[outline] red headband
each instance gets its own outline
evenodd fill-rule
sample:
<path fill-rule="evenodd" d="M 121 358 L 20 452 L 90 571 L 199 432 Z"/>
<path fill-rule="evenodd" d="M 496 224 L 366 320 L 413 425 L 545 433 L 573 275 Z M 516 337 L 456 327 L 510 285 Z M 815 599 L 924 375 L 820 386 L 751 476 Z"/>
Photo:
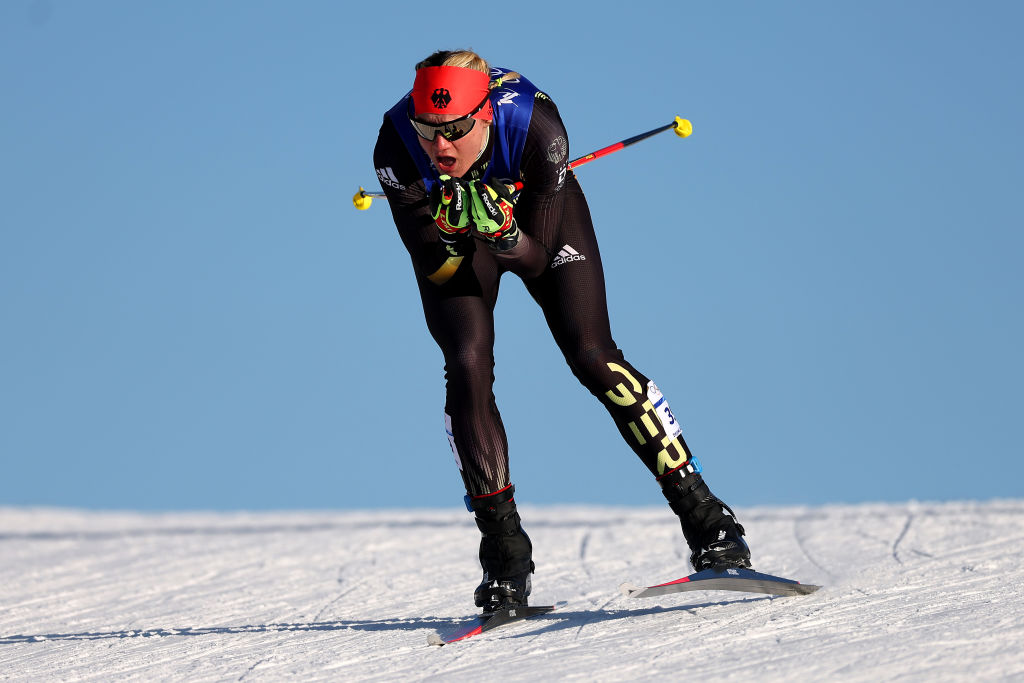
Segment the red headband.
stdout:
<path fill-rule="evenodd" d="M 489 74 L 474 69 L 451 66 L 438 66 L 436 67 L 424 67 L 417 70 L 412 93 L 415 114 L 453 114 L 457 116 L 464 116 L 474 110 L 489 93 Z M 492 110 L 489 101 L 473 118 L 487 120 L 492 120 Z"/>

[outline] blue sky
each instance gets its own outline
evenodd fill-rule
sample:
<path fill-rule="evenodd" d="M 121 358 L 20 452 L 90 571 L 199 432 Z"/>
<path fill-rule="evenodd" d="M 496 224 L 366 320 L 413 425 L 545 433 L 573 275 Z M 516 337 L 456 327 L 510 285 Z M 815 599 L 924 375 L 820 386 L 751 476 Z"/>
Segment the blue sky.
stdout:
<path fill-rule="evenodd" d="M 579 169 L 602 244 L 614 336 L 628 358 L 664 390 L 713 489 L 733 505 L 998 498 L 1024 494 L 1020 436 L 1024 349 L 1021 194 L 1024 183 L 1024 59 L 1018 36 L 1024 13 L 1017 2 L 631 4 L 629 10 L 522 2 L 503 10 L 404 2 L 356 8 L 328 2 L 137 3 L 10 0 L 0 4 L 0 459 L 0 504 L 154 509 L 333 508 L 461 505 L 461 484 L 443 432 L 441 357 L 425 329 L 409 262 L 382 202 L 361 213 L 350 204 L 358 185 L 377 189 L 371 155 L 382 113 L 410 87 L 414 63 L 437 48 L 473 47 L 497 65 L 518 69 L 554 97 L 568 128 L 573 157 L 683 116 L 694 123 L 690 139 L 664 134 Z M 661 504 L 657 488 L 594 399 L 570 375 L 521 283 L 506 275 L 498 308 L 496 393 L 510 439 L 513 477 L 523 503 Z"/>

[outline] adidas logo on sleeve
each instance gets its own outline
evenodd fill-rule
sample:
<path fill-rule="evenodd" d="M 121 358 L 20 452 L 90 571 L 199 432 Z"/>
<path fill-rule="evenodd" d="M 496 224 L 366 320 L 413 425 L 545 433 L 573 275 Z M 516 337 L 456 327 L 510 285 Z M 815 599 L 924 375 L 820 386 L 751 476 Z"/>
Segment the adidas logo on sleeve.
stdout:
<path fill-rule="evenodd" d="M 560 249 L 558 254 L 553 260 L 551 264 L 551 268 L 555 268 L 566 263 L 574 261 L 581 261 L 586 260 L 586 257 L 578 252 L 567 244 Z"/>
<path fill-rule="evenodd" d="M 399 181 L 392 167 L 376 168 L 377 175 L 379 180 L 382 184 L 398 190 L 405 190 L 406 186 Z"/>

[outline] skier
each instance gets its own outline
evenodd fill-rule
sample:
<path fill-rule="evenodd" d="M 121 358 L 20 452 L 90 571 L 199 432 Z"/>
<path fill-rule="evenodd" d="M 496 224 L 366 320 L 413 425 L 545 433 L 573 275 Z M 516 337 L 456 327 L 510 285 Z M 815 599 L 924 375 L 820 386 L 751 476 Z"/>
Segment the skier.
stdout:
<path fill-rule="evenodd" d="M 493 316 L 500 276 L 508 270 L 520 278 L 543 312 L 552 334 L 574 375 L 607 409 L 626 442 L 656 478 L 672 510 L 679 516 L 694 568 L 750 567 L 750 552 L 732 510 L 708 490 L 667 403 L 655 384 L 625 360 L 610 332 L 601 259 L 586 199 L 569 165 L 568 137 L 553 100 L 518 73 L 491 67 L 472 51 L 439 51 L 417 64 L 413 89 L 385 114 L 374 152 L 374 163 L 398 230 L 413 262 L 428 329 L 444 355 L 447 385 L 445 420 L 449 440 L 467 491 L 466 501 L 482 534 L 479 552 L 484 577 L 474 594 L 475 603 L 486 612 L 527 603 L 534 568 L 531 541 L 522 528 L 510 479 L 506 435 L 492 391 L 494 326 Z"/>

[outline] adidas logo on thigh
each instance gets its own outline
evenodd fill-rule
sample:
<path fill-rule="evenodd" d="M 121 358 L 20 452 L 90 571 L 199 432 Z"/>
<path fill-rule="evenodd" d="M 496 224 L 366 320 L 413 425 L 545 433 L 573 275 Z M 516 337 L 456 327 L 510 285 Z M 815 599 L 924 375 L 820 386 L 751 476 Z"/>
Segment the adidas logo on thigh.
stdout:
<path fill-rule="evenodd" d="M 558 254 L 551 263 L 551 267 L 555 268 L 566 263 L 574 261 L 581 261 L 586 260 L 586 257 L 578 252 L 566 243 L 560 250 Z"/>

